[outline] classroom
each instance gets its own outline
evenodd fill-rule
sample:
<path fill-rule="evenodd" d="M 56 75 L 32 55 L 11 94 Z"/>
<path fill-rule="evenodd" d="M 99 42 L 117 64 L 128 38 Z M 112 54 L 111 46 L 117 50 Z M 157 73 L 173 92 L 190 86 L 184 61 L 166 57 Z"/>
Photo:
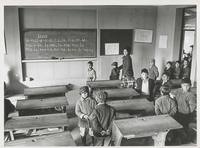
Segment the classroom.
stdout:
<path fill-rule="evenodd" d="M 180 5 L 157 5 L 58 5 L 38 5 L 4 6 L 4 78 L 4 146 L 197 146 L 197 36 L 197 8 L 196 4 Z"/>

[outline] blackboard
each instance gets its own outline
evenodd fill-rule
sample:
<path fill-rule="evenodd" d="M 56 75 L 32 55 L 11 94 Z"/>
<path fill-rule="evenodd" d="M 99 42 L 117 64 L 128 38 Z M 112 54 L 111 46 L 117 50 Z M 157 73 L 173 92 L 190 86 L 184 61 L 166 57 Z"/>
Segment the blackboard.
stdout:
<path fill-rule="evenodd" d="M 69 58 L 85 58 L 96 57 L 96 30 L 94 29 L 62 29 L 55 29 L 53 30 L 28 30 L 24 31 L 23 36 L 22 58 L 26 60 L 32 60 L 37 59 L 35 60 L 46 59 L 55 59 L 62 58 L 60 59 Z"/>
<path fill-rule="evenodd" d="M 133 30 L 131 29 L 102 29 L 100 32 L 100 55 L 105 55 L 105 44 L 108 43 L 119 43 L 119 54 L 123 54 L 123 49 L 126 48 L 130 51 L 131 54 L 132 52 L 133 35 Z"/>

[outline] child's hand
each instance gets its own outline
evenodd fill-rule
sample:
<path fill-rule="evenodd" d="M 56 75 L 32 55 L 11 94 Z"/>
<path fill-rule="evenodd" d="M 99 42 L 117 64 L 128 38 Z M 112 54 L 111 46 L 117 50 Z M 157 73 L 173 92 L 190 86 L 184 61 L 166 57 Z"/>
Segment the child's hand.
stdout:
<path fill-rule="evenodd" d="M 170 92 L 169 94 L 171 98 L 175 98 L 175 95 L 174 94 Z"/>
<path fill-rule="evenodd" d="M 106 135 L 106 131 L 102 130 L 104 131 L 101 131 L 101 134 L 102 136 Z"/>
<path fill-rule="evenodd" d="M 88 115 L 84 115 L 83 118 L 85 119 L 89 119 L 89 116 Z"/>

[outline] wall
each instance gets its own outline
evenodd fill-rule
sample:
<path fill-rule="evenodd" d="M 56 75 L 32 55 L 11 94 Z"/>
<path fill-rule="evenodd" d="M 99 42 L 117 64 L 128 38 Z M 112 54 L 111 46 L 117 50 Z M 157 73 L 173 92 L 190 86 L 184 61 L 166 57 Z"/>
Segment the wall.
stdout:
<path fill-rule="evenodd" d="M 97 9 L 93 7 L 86 9 L 77 8 L 69 9 L 68 8 L 58 9 L 54 7 L 50 9 L 40 8 L 32 9 L 34 8 L 25 8 L 22 12 L 22 22 L 23 28 L 97 28 L 98 35 L 97 36 L 97 51 L 98 53 L 97 58 L 92 59 L 94 62 L 94 67 L 97 71 L 98 79 L 108 79 L 111 69 L 111 63 L 114 61 L 118 61 L 120 65 L 122 61 L 122 56 L 99 56 L 100 47 L 99 44 L 99 29 L 103 29 L 107 28 L 112 29 L 133 29 L 137 28 L 146 29 L 152 29 L 154 33 L 153 37 L 153 41 L 151 44 L 147 43 L 134 43 L 133 46 L 133 56 L 132 54 L 134 72 L 136 77 L 139 77 L 141 68 L 147 67 L 150 58 L 154 57 L 155 52 L 155 48 L 157 8 L 155 7 L 130 7 L 126 8 L 122 7 L 117 7 L 113 8 L 107 7 L 98 7 Z M 87 69 L 87 63 L 88 59 L 83 60 L 79 59 L 60 62 L 25 63 L 21 64 L 21 58 L 19 32 L 18 8 L 14 7 L 5 8 L 5 30 L 8 53 L 5 57 L 5 62 L 9 68 L 14 68 L 14 72 L 18 77 L 15 82 L 11 82 L 10 85 L 12 90 L 21 91 L 23 87 L 13 87 L 17 83 L 21 84 L 28 87 L 33 86 L 41 86 L 73 83 L 78 86 L 85 84 L 86 73 Z M 23 65 L 24 73 L 25 77 L 31 77 L 35 79 L 29 82 L 22 80 L 22 75 L 21 66 Z"/>
<path fill-rule="evenodd" d="M 179 58 L 180 43 L 181 37 L 181 30 L 182 15 L 182 11 L 175 6 L 160 6 L 158 7 L 157 18 L 157 26 L 156 35 L 155 54 L 156 64 L 158 67 L 160 75 L 163 72 L 165 63 L 168 61 L 178 60 Z M 168 37 L 167 40 L 167 48 L 160 48 L 159 45 L 159 39 L 161 35 L 165 35 Z"/>

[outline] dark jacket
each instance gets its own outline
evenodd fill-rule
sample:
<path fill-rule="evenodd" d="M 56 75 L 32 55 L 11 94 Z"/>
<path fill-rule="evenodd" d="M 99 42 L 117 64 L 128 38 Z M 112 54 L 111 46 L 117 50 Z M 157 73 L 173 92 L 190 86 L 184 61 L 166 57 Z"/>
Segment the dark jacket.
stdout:
<path fill-rule="evenodd" d="M 172 79 L 173 77 L 173 68 L 171 66 L 169 69 L 165 68 L 164 70 L 164 74 L 165 72 L 169 77 L 169 79 Z"/>
<path fill-rule="evenodd" d="M 110 75 L 110 80 L 119 80 L 119 78 L 120 70 L 117 68 L 113 68 Z"/>
<path fill-rule="evenodd" d="M 181 76 L 182 80 L 184 78 L 190 78 L 190 67 L 187 66 L 186 68 L 182 68 L 181 72 Z"/>
<path fill-rule="evenodd" d="M 153 91 L 155 83 L 154 80 L 153 80 L 149 78 L 148 82 L 149 80 L 149 99 L 152 100 L 153 98 Z M 137 85 L 136 90 L 138 93 L 142 93 L 142 81 L 144 81 L 140 78 L 139 77 L 136 81 Z"/>
<path fill-rule="evenodd" d="M 160 95 L 160 90 L 161 86 L 169 86 L 170 89 L 172 89 L 173 85 L 171 81 L 169 80 L 163 84 L 163 81 L 161 80 L 157 81 L 156 81 L 153 92 L 153 96 L 157 98 L 158 97 L 160 97 L 161 93 Z"/>
<path fill-rule="evenodd" d="M 174 71 L 173 75 L 174 79 L 179 79 L 180 78 L 181 68 L 179 67 L 176 68 L 175 66 L 173 73 Z"/>
<path fill-rule="evenodd" d="M 101 137 L 101 131 L 103 131 L 110 130 L 111 132 L 112 127 L 112 123 L 115 117 L 115 112 L 114 108 L 113 108 L 110 106 L 106 104 L 100 104 L 96 106 L 91 116 L 91 118 L 92 128 L 95 136 L 100 137 Z"/>
<path fill-rule="evenodd" d="M 122 76 L 129 77 L 133 77 L 134 73 L 133 74 L 132 60 L 130 56 L 131 55 L 126 55 L 128 56 L 123 56 L 123 65 L 119 66 L 120 69 L 122 69 Z"/>

